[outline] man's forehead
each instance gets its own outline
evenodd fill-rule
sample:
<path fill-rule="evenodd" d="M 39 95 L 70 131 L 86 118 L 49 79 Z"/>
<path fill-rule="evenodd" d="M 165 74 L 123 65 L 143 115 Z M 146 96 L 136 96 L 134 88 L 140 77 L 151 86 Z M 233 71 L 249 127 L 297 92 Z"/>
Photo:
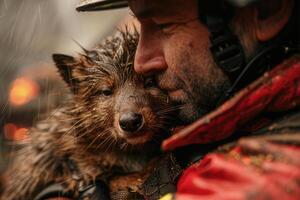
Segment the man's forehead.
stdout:
<path fill-rule="evenodd" d="M 131 9 L 138 18 L 145 18 L 156 15 L 165 16 L 175 15 L 179 15 L 185 13 L 185 11 L 184 7 L 187 7 L 187 4 L 191 5 L 191 4 L 196 1 L 192 0 L 187 0 L 191 2 L 185 3 L 187 1 L 181 0 L 129 0 L 129 5 Z"/>

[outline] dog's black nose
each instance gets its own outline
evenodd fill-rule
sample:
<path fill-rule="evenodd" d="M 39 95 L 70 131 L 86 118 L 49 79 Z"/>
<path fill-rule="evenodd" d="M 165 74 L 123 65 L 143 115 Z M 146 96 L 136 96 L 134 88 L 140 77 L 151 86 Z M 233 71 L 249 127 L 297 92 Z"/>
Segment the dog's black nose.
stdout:
<path fill-rule="evenodd" d="M 142 127 L 143 121 L 143 116 L 140 114 L 138 113 L 129 112 L 121 114 L 119 121 L 119 122 L 121 129 L 127 132 L 132 133 L 136 132 Z"/>

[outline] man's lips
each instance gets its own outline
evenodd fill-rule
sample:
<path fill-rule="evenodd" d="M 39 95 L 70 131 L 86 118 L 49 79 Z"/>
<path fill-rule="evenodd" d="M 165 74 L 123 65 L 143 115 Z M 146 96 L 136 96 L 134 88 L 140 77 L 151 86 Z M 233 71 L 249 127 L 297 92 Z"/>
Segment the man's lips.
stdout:
<path fill-rule="evenodd" d="M 184 91 L 181 89 L 176 90 L 170 91 L 169 90 L 168 95 L 172 101 L 179 102 L 181 102 L 185 100 L 186 99 L 186 95 Z"/>
<path fill-rule="evenodd" d="M 179 84 L 173 84 L 172 81 L 168 82 L 164 80 L 165 81 L 159 81 L 158 79 L 158 84 L 160 89 L 164 90 L 168 94 L 169 98 L 172 102 L 180 104 L 188 102 L 187 101 L 188 97 L 186 92 L 181 88 Z"/>

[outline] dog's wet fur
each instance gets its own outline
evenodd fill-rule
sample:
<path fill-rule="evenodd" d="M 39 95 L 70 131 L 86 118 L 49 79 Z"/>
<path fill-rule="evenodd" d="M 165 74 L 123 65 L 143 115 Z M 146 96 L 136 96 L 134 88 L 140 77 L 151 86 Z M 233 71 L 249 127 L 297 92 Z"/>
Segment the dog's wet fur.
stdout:
<path fill-rule="evenodd" d="M 174 121 L 176 106 L 171 105 L 166 94 L 156 87 L 154 79 L 136 74 L 133 70 L 133 61 L 139 33 L 130 33 L 126 31 L 118 33 L 91 50 L 87 50 L 75 57 L 58 54 L 53 55 L 53 59 L 61 75 L 71 90 L 72 96 L 68 103 L 55 111 L 43 121 L 40 122 L 30 130 L 30 138 L 18 152 L 6 175 L 5 191 L 2 199 L 12 200 L 31 199 L 43 188 L 52 183 L 62 183 L 67 188 L 73 191 L 78 191 L 78 181 L 74 178 L 74 171 L 69 163 L 74 163 L 83 183 L 87 184 L 100 176 L 106 178 L 114 174 L 114 169 L 118 169 L 118 173 L 129 173 L 141 171 L 153 157 L 158 154 L 161 141 L 170 135 L 170 126 Z"/>

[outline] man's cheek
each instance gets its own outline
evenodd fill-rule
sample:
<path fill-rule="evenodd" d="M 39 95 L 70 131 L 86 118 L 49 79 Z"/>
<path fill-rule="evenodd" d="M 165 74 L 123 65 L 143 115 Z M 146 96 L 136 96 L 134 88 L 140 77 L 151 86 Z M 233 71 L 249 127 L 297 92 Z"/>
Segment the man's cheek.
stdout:
<path fill-rule="evenodd" d="M 168 68 L 172 70 L 174 74 L 175 73 L 178 73 L 180 68 L 181 68 L 180 58 L 182 53 L 180 47 L 179 49 L 177 45 L 168 45 L 168 48 L 165 48 L 164 52 L 165 60 L 168 66 Z"/>

